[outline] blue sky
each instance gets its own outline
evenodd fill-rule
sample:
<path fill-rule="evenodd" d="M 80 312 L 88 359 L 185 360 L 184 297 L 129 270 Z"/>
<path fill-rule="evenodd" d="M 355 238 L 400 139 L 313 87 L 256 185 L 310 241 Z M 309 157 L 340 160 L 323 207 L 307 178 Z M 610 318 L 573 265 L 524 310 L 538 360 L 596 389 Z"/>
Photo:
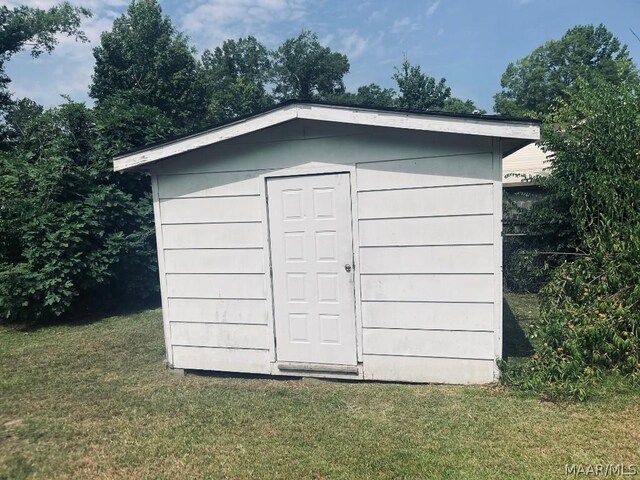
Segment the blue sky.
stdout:
<path fill-rule="evenodd" d="M 412 63 L 420 64 L 425 72 L 438 78 L 445 77 L 455 96 L 469 98 L 488 111 L 492 111 L 494 94 L 500 89 L 500 78 L 508 63 L 524 56 L 549 39 L 558 39 L 571 27 L 580 24 L 603 24 L 627 45 L 637 65 L 640 58 L 640 41 L 632 35 L 631 28 L 640 36 L 640 0 L 292 0 L 161 0 L 162 7 L 180 30 L 187 34 L 199 53 L 221 44 L 224 39 L 253 34 L 270 48 L 276 48 L 285 38 L 294 37 L 304 28 L 316 32 L 324 44 L 348 55 L 352 69 L 345 79 L 348 90 L 354 90 L 360 85 L 374 82 L 386 87 L 395 86 L 391 76 L 405 53 Z M 92 47 L 99 43 L 100 32 L 111 28 L 112 20 L 126 9 L 129 0 L 78 0 L 70 3 L 89 7 L 95 15 L 82 24 L 92 43 L 80 44 L 64 38 L 54 53 L 34 60 L 26 54 L 19 54 L 8 63 L 7 70 L 13 81 L 11 88 L 18 97 L 27 96 L 45 105 L 62 103 L 62 95 L 91 103 L 86 94 L 93 67 Z M 21 4 L 45 8 L 58 2 L 51 0 L 4 0 L 9 7 Z"/>

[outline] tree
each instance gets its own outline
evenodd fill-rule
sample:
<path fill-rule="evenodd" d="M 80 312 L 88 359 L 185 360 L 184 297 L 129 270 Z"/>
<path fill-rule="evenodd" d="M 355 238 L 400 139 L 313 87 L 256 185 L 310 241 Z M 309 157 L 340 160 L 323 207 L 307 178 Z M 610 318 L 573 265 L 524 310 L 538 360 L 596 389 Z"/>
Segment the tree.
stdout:
<path fill-rule="evenodd" d="M 456 97 L 450 97 L 445 100 L 442 110 L 446 112 L 454 113 L 477 114 L 482 114 L 486 113 L 486 111 L 477 107 L 472 100 L 467 100 L 465 101 Z"/>
<path fill-rule="evenodd" d="M 157 293 L 157 278 L 151 201 L 148 192 L 141 192 L 137 198 L 123 188 L 111 166 L 112 149 L 96 124 L 102 120 L 82 104 L 69 103 L 59 107 L 50 109 L 24 122 L 22 135 L 11 153 L 0 153 L 0 194 L 2 214 L 0 220 L 0 319 L 28 323 L 53 319 L 83 306 L 96 307 L 108 305 L 109 300 L 147 298 Z M 133 122 L 128 128 L 136 129 Z"/>
<path fill-rule="evenodd" d="M 566 98 L 578 79 L 582 78 L 589 82 L 598 77 L 614 84 L 620 84 L 636 76 L 637 72 L 630 59 L 627 47 L 602 25 L 596 26 L 589 25 L 572 27 L 560 40 L 552 40 L 537 48 L 529 55 L 515 62 L 509 64 L 501 79 L 502 91 L 495 95 L 495 111 L 502 114 L 516 116 L 542 116 L 549 112 L 552 104 L 557 98 Z"/>
<path fill-rule="evenodd" d="M 212 121 L 222 121 L 239 116 L 250 114 L 273 104 L 273 99 L 266 91 L 265 86 L 269 79 L 271 64 L 268 49 L 253 37 L 249 37 L 236 40 L 226 40 L 221 47 L 216 47 L 214 51 L 206 50 L 202 55 L 203 74 L 209 105 L 209 116 Z"/>
<path fill-rule="evenodd" d="M 2 138 L 0 142 L 5 144 L 4 147 L 9 148 L 17 142 L 25 132 L 26 128 L 30 121 L 43 113 L 43 107 L 35 102 L 27 98 L 23 98 L 16 101 L 12 101 L 10 105 L 7 106 L 4 121 L 4 127 L 2 131 Z"/>
<path fill-rule="evenodd" d="M 90 93 L 99 105 L 116 95 L 129 105 L 136 104 L 155 108 L 164 114 L 179 131 L 186 131 L 201 126 L 206 110 L 204 88 L 198 72 L 198 65 L 193 48 L 189 46 L 185 37 L 175 29 L 169 17 L 163 16 L 161 8 L 156 0 L 133 0 L 126 13 L 115 20 L 111 32 L 104 32 L 101 36 L 101 45 L 93 50 L 96 61 Z"/>
<path fill-rule="evenodd" d="M 328 48 L 321 45 L 316 34 L 309 31 L 304 31 L 296 38 L 286 40 L 273 54 L 273 80 L 275 85 L 274 94 L 279 100 L 296 99 L 303 100 L 322 99 L 330 96 L 344 93 L 345 89 L 343 78 L 349 71 L 350 66 L 347 58 L 344 54 L 333 52 Z"/>
<path fill-rule="evenodd" d="M 378 107 L 394 107 L 396 99 L 396 94 L 394 90 L 390 88 L 382 88 L 378 85 L 373 83 L 368 85 L 360 86 L 357 90 L 355 97 L 356 104 Z"/>
<path fill-rule="evenodd" d="M 396 72 L 392 77 L 397 83 L 400 94 L 398 101 L 398 106 L 405 109 L 423 111 L 436 109 L 437 110 L 443 109 L 446 99 L 450 97 L 451 93 L 451 89 L 446 84 L 446 80 L 442 77 L 437 83 L 435 77 L 430 77 L 423 73 L 419 65 L 413 65 L 405 58 L 400 68 L 396 67 Z"/>
<path fill-rule="evenodd" d="M 536 325 L 535 332 L 542 346 L 531 361 L 521 370 L 507 370 L 506 380 L 519 386 L 553 395 L 584 398 L 604 375 L 611 374 L 638 379 L 640 375 L 640 258 L 640 81 L 618 83 L 616 75 L 611 82 L 600 76 L 590 80 L 578 79 L 565 98 L 559 100 L 547 119 L 543 146 L 550 154 L 551 174 L 545 184 L 555 205 L 562 205 L 567 212 L 565 219 L 574 234 L 574 255 L 554 271 L 551 281 L 542 291 L 541 321 Z"/>
<path fill-rule="evenodd" d="M 58 34 L 65 34 L 81 41 L 87 41 L 86 37 L 80 29 L 81 18 L 92 15 L 86 8 L 73 7 L 66 2 L 60 5 L 52 7 L 47 10 L 22 6 L 11 9 L 6 6 L 0 6 L 0 144 L 7 132 L 3 132 L 4 120 L 12 103 L 8 88 L 10 80 L 5 71 L 6 63 L 12 56 L 25 48 L 30 49 L 32 57 L 37 57 L 45 52 L 49 53 L 56 47 Z"/>
<path fill-rule="evenodd" d="M 350 92 L 346 92 L 339 94 L 325 97 L 326 101 L 342 104 L 354 105 L 372 107 L 394 107 L 396 100 L 396 94 L 394 90 L 390 88 L 383 88 L 376 84 L 371 84 L 358 87 L 356 93 Z"/>

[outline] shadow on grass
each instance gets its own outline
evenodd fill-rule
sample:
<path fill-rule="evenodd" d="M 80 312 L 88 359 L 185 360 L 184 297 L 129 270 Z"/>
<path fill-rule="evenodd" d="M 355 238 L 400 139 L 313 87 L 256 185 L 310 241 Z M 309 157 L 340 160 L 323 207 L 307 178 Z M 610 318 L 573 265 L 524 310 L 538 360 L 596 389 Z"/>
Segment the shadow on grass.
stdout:
<path fill-rule="evenodd" d="M 512 310 L 506 298 L 503 298 L 503 358 L 506 359 L 513 357 L 519 358 L 532 356 L 533 352 L 533 347 L 526 335 L 521 325 Z"/>
<path fill-rule="evenodd" d="M 34 332 L 40 329 L 55 326 L 80 326 L 92 324 L 114 316 L 134 315 L 150 309 L 161 307 L 159 295 L 152 295 L 150 298 L 133 302 L 111 301 L 106 301 L 94 298 L 94 302 L 90 301 L 76 307 L 66 314 L 60 317 L 29 323 L 4 323 L 3 326 L 23 332 Z"/>

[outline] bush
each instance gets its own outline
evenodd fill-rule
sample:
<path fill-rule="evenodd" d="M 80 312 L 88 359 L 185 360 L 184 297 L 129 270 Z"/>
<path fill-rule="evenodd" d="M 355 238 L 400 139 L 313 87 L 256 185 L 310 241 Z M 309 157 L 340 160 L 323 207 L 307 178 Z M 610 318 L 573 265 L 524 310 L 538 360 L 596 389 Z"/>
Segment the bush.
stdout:
<path fill-rule="evenodd" d="M 0 156 L 0 229 L 3 233 L 0 242 L 0 320 L 29 323 L 54 318 L 80 307 L 97 307 L 117 298 L 126 288 L 129 298 L 145 298 L 157 294 L 157 270 L 154 240 L 152 205 L 149 192 L 136 188 L 124 189 L 112 171 L 110 153 L 98 148 L 105 141 L 98 136 L 95 113 L 80 104 L 71 103 L 44 112 L 29 123 L 14 150 Z M 128 290 L 133 286 L 139 287 L 134 292 Z"/>
<path fill-rule="evenodd" d="M 522 388 L 536 391 L 555 397 L 586 398 L 604 377 L 611 374 L 636 381 L 640 375 L 640 87 L 636 81 L 620 86 L 598 81 L 591 85 L 581 83 L 574 94 L 554 112 L 545 135 L 545 146 L 552 152 L 551 173 L 547 185 L 553 195 L 553 200 L 568 206 L 566 219 L 575 232 L 576 259 L 562 264 L 553 274 L 550 282 L 541 292 L 541 318 L 534 331 L 543 346 L 523 365 L 503 364 L 503 382 Z"/>

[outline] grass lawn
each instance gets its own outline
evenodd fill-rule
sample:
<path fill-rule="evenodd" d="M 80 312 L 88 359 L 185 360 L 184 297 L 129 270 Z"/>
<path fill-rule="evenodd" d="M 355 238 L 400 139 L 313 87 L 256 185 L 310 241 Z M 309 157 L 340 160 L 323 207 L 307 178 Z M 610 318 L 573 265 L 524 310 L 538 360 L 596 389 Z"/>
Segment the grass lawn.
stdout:
<path fill-rule="evenodd" d="M 494 386 L 449 386 L 342 382 L 189 375 L 182 377 L 171 375 L 163 367 L 163 342 L 160 310 L 151 310 L 139 314 L 115 317 L 91 324 L 49 327 L 27 333 L 0 328 L 0 478 L 14 479 L 27 478 L 270 478 L 305 479 L 336 478 L 564 478 L 565 464 L 640 464 L 640 399 L 630 394 L 611 394 L 584 404 L 548 403 Z M 529 347 L 522 334 L 537 308 L 533 297 L 509 296 L 510 309 L 522 322 L 505 328 L 516 341 L 507 344 L 512 356 Z"/>

